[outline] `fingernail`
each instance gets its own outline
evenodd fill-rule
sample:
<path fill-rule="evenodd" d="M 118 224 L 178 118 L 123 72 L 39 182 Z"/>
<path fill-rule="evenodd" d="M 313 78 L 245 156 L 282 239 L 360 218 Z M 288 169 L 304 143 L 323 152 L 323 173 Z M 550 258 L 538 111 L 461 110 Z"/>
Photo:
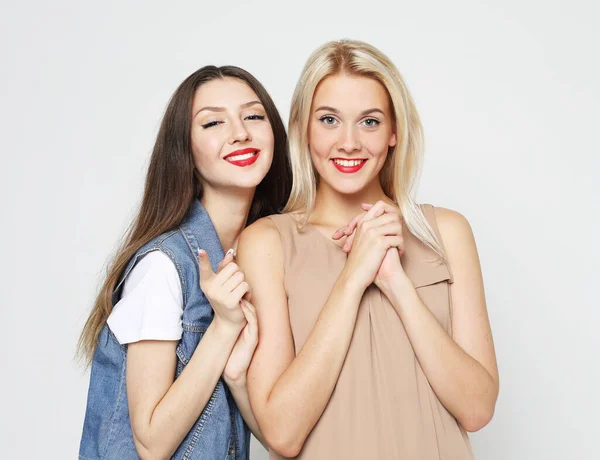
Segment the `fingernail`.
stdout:
<path fill-rule="evenodd" d="M 202 249 L 198 249 L 198 254 L 199 256 L 203 256 L 206 252 Z"/>
<path fill-rule="evenodd" d="M 228 250 L 226 254 L 226 255 L 231 254 L 235 253 L 234 252 L 234 249 L 232 248 Z"/>

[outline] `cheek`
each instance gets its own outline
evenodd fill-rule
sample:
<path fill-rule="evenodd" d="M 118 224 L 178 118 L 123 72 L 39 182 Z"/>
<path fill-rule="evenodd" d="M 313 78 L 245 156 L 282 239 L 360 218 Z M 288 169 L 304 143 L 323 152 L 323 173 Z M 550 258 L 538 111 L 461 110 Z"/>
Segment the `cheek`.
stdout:
<path fill-rule="evenodd" d="M 192 133 L 192 150 L 195 164 L 200 168 L 215 162 L 218 158 L 220 144 L 214 136 L 204 136 L 198 133 Z"/>
<path fill-rule="evenodd" d="M 309 138 L 310 150 L 313 158 L 327 158 L 335 145 L 336 139 L 334 131 L 332 130 L 314 128 L 309 130 Z"/>
<path fill-rule="evenodd" d="M 387 133 L 383 135 L 366 136 L 363 141 L 363 145 L 372 155 L 378 157 L 383 155 L 384 159 L 388 152 L 390 135 L 391 134 Z"/>

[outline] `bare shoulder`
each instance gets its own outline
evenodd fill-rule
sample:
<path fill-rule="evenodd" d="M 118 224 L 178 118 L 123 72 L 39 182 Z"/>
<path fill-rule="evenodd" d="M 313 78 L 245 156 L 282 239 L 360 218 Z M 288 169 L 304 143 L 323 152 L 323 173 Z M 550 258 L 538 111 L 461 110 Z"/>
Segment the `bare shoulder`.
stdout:
<path fill-rule="evenodd" d="M 280 268 L 283 264 L 283 251 L 279 232 L 272 219 L 266 217 L 258 220 L 249 226 L 240 234 L 236 258 L 241 266 L 245 269 L 257 268 L 266 269 L 272 268 L 275 269 Z"/>
<path fill-rule="evenodd" d="M 469 240 L 473 240 L 473 233 L 470 224 L 465 216 L 457 211 L 441 207 L 433 207 L 438 227 L 442 238 L 447 245 L 453 242 L 457 242 Z"/>
<path fill-rule="evenodd" d="M 471 226 L 466 217 L 460 213 L 450 209 L 435 206 L 434 210 L 438 227 L 447 256 L 456 278 L 461 276 L 461 272 L 468 270 L 474 270 L 479 272 L 479 259 L 477 247 Z"/>
<path fill-rule="evenodd" d="M 240 235 L 238 247 L 244 249 L 260 246 L 262 247 L 280 243 L 280 238 L 278 229 L 271 218 L 267 217 L 263 217 L 244 229 Z"/>

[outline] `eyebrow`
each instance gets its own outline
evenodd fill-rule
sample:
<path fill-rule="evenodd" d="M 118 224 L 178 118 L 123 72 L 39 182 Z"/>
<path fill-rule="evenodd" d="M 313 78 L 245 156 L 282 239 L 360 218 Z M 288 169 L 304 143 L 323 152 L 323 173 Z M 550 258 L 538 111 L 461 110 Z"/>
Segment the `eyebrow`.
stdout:
<path fill-rule="evenodd" d="M 321 106 L 315 110 L 315 112 L 322 111 L 327 111 L 337 114 L 341 113 L 336 109 L 332 107 L 326 106 Z M 381 115 L 385 115 L 385 113 L 380 109 L 376 108 L 373 108 L 362 111 L 359 116 L 364 116 L 371 113 L 377 112 L 383 114 Z"/>
<path fill-rule="evenodd" d="M 198 110 L 193 116 L 193 118 L 203 111 L 222 112 L 226 111 L 225 107 L 211 106 L 207 106 Z M 257 104 L 262 105 L 261 101 L 255 100 L 240 105 L 240 108 L 247 108 Z"/>

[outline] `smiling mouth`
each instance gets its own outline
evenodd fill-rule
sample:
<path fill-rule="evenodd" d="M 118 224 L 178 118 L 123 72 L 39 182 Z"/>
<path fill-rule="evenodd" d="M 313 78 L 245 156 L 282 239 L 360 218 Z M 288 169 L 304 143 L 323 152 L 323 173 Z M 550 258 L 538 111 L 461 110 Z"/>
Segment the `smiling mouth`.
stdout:
<path fill-rule="evenodd" d="M 236 166 L 244 167 L 251 165 L 256 162 L 260 153 L 260 149 L 250 148 L 242 149 L 231 153 L 224 157 L 224 160 Z"/>
<path fill-rule="evenodd" d="M 333 158 L 331 160 L 333 164 L 340 172 L 347 173 L 354 173 L 360 170 L 366 163 L 368 159 L 353 159 Z"/>

